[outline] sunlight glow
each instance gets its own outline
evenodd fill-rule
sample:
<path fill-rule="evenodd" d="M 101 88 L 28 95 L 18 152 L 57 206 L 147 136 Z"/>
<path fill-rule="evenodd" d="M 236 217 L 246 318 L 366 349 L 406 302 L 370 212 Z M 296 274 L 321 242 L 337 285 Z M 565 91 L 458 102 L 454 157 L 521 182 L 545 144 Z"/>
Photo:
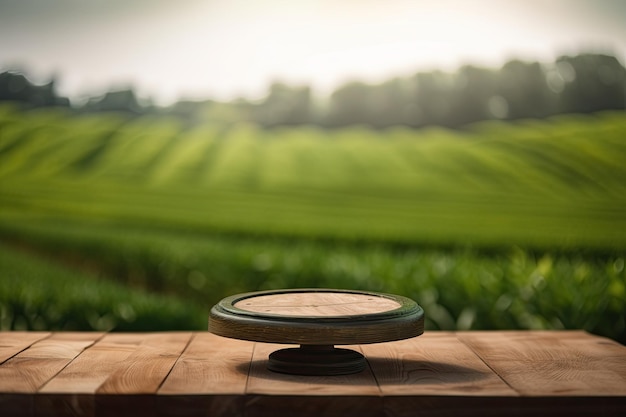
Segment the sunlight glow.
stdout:
<path fill-rule="evenodd" d="M 161 0 L 133 2 L 134 6 L 120 1 L 111 1 L 109 10 L 104 2 L 83 3 L 78 0 L 59 0 L 39 13 L 39 8 L 21 9 L 11 2 L 18 19 L 0 19 L 0 65 L 5 67 L 17 62 L 42 77 L 58 76 L 58 92 L 76 97 L 133 85 L 140 94 L 153 97 L 157 102 L 166 103 L 184 97 L 230 99 L 240 96 L 262 97 L 271 81 L 308 84 L 323 95 L 347 80 L 378 82 L 396 76 L 406 76 L 421 70 L 453 70 L 464 64 L 498 67 L 509 59 L 549 60 L 562 53 L 577 53 L 582 48 L 606 49 L 621 57 L 626 56 L 626 31 L 609 9 L 593 14 L 593 4 L 615 4 L 605 0 L 592 2 L 555 0 L 548 3 L 539 1 L 443 0 L 437 2 L 421 0 L 346 0 L 341 2 L 304 0 L 293 2 L 270 0 L 252 2 L 240 0 L 212 1 L 189 0 L 175 3 Z M 8 7 L 6 0 L 0 0 L 0 7 Z"/>

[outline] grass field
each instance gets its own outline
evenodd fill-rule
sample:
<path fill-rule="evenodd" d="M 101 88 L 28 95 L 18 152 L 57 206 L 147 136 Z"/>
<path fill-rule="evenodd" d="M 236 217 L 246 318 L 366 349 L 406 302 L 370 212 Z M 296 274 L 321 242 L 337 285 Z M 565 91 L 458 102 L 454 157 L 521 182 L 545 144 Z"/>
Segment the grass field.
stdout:
<path fill-rule="evenodd" d="M 173 297 L 151 294 L 131 289 L 109 280 L 97 279 L 87 274 L 66 269 L 54 263 L 31 256 L 4 245 L 0 245 L 0 260 L 2 279 L 0 286 L 0 325 L 2 329 L 59 330 L 87 329 L 100 330 L 158 330 L 163 328 L 190 329 L 204 326 L 204 312 L 196 305 L 191 305 Z"/>
<path fill-rule="evenodd" d="M 235 292 L 269 288 L 320 286 L 369 289 L 413 296 L 426 309 L 429 328 L 584 328 L 626 342 L 626 277 L 624 270 L 626 242 L 626 116 L 621 112 L 588 116 L 563 116 L 544 121 L 485 122 L 458 132 L 435 128 L 412 131 L 401 127 L 379 132 L 357 127 L 330 131 L 307 127 L 262 130 L 252 125 L 203 125 L 187 127 L 174 118 L 127 118 L 116 114 L 78 116 L 54 110 L 26 112 L 7 106 L 0 108 L 0 236 L 5 254 L 20 248 L 21 257 L 52 261 L 71 275 L 78 273 L 137 291 L 156 292 L 187 301 L 194 311 L 207 311 L 212 303 Z M 5 264 L 12 256 L 1 258 L 0 299 L 10 299 Z M 33 274 L 24 269 L 23 292 L 36 286 Z M 3 317 L 17 314 L 18 307 L 3 307 Z M 37 280 L 57 280 L 40 273 Z"/>

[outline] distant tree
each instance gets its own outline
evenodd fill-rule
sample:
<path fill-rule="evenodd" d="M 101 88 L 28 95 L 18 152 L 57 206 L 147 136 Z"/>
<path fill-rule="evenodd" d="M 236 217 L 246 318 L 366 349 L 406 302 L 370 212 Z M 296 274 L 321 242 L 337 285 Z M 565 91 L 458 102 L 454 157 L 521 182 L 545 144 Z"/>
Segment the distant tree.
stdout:
<path fill-rule="evenodd" d="M 349 82 L 335 90 L 331 95 L 327 118 L 326 122 L 328 126 L 335 127 L 344 126 L 354 124 L 360 124 L 373 125 L 370 118 L 373 114 L 372 99 L 372 89 L 367 84 L 360 82 Z"/>
<path fill-rule="evenodd" d="M 266 127 L 312 123 L 331 128 L 357 124 L 378 128 L 400 125 L 418 127 L 437 125 L 455 128 L 477 121 L 496 118 L 502 119 L 541 118 L 560 113 L 586 113 L 612 109 L 626 110 L 626 69 L 614 56 L 598 54 L 559 57 L 552 65 L 511 60 L 497 70 L 465 65 L 452 74 L 440 71 L 420 72 L 411 77 L 390 79 L 377 85 L 371 85 L 358 81 L 351 81 L 339 86 L 324 103 L 314 100 L 309 86 L 292 86 L 278 82 L 272 83 L 265 98 L 259 101 L 241 99 L 225 102 L 208 100 L 196 102 L 183 101 L 164 109 L 140 102 L 132 89 L 111 91 L 100 97 L 91 99 L 83 106 L 82 111 L 120 111 L 137 115 L 147 113 L 176 115 L 190 124 L 211 120 L 228 123 L 243 121 L 254 122 Z M 20 101 L 34 107 L 45 106 L 69 106 L 69 99 L 56 96 L 54 80 L 44 85 L 34 85 L 22 74 L 12 71 L 0 73 L 0 100 Z"/>
<path fill-rule="evenodd" d="M 517 60 L 513 60 L 506 63 L 500 70 L 497 75 L 496 97 L 500 97 L 504 106 L 502 118 L 511 119 L 546 117 L 553 112 L 552 104 L 553 98 L 547 83 L 544 69 L 537 63 L 528 63 Z"/>
<path fill-rule="evenodd" d="M 367 121 L 376 128 L 383 128 L 396 125 L 412 125 L 417 115 L 416 107 L 413 103 L 413 83 L 407 79 L 395 78 L 378 85 L 369 87 L 371 104 L 368 110 Z"/>
<path fill-rule="evenodd" d="M 135 94 L 132 89 L 120 90 L 107 92 L 103 97 L 91 99 L 84 107 L 84 110 L 91 111 L 116 111 L 134 114 L 142 114 L 142 108 L 138 102 Z"/>
<path fill-rule="evenodd" d="M 563 81 L 562 91 L 560 94 L 558 111 L 566 113 L 585 113 L 608 109 L 625 109 L 626 81 L 626 71 L 616 58 L 612 56 L 593 54 L 583 54 L 572 57 L 560 57 L 556 63 L 557 72 Z"/>
<path fill-rule="evenodd" d="M 7 71 L 0 74 L 0 101 L 18 101 L 34 107 L 53 106 L 69 106 L 69 99 L 57 96 L 55 92 L 55 84 L 54 79 L 45 85 L 35 85 L 28 80 L 23 74 L 11 71 Z"/>
<path fill-rule="evenodd" d="M 0 75 L 0 100 L 7 101 L 9 100 L 27 102 L 29 98 L 30 94 L 29 90 L 32 86 L 24 75 L 7 71 L 1 74 Z"/>
<path fill-rule="evenodd" d="M 416 127 L 431 125 L 458 127 L 481 120 L 497 118 L 505 119 L 538 118 L 546 117 L 556 113 L 579 112 L 587 113 L 607 109 L 625 109 L 626 71 L 615 57 L 602 55 L 580 55 L 559 59 L 552 68 L 545 68 L 536 62 L 509 61 L 499 70 L 486 69 L 468 65 L 460 68 L 456 73 L 446 73 L 439 71 L 421 72 L 408 79 L 393 79 L 375 86 L 353 81 L 340 86 L 331 96 L 326 118 L 326 125 L 333 127 L 355 124 L 364 124 L 379 128 L 401 124 Z"/>
<path fill-rule="evenodd" d="M 453 95 L 453 87 L 456 81 L 453 75 L 439 71 L 421 72 L 416 74 L 413 79 L 415 87 L 414 94 L 414 103 L 416 107 L 415 112 L 418 119 L 412 125 L 417 127 L 428 125 L 449 125 L 449 116 L 452 109 Z"/>
<path fill-rule="evenodd" d="M 418 116 L 415 102 L 414 81 L 409 79 L 394 78 L 377 85 L 370 85 L 360 82 L 350 82 L 338 88 L 331 96 L 326 121 L 328 126 L 344 126 L 354 124 L 362 124 L 377 128 L 383 128 L 395 125 L 405 125 L 412 126 L 416 124 Z"/>
<path fill-rule="evenodd" d="M 493 114 L 490 111 L 489 105 L 490 99 L 496 95 L 496 77 L 494 71 L 469 65 L 463 67 L 457 72 L 455 82 L 453 86 L 452 102 L 450 104 L 450 112 L 447 119 L 446 124 L 452 127 L 458 127 L 470 123 L 482 120 L 493 118 Z"/>
<path fill-rule="evenodd" d="M 260 103 L 254 112 L 256 121 L 267 127 L 271 127 L 279 125 L 293 125 L 309 123 L 311 120 L 311 92 L 309 87 L 291 87 L 285 84 L 276 82 L 271 85 L 268 94 L 262 103 Z"/>

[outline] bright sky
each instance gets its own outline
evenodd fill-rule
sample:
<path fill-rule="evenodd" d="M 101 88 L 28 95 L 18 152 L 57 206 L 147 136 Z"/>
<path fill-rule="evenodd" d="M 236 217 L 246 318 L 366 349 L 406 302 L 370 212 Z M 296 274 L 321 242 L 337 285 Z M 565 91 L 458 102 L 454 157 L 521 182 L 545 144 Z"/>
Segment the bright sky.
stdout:
<path fill-rule="evenodd" d="M 200 99 L 205 98 L 230 99 L 242 96 L 253 98 L 263 96 L 272 81 L 308 84 L 321 93 L 326 93 L 351 78 L 374 83 L 395 76 L 408 76 L 420 70 L 453 70 L 466 63 L 496 67 L 513 58 L 550 62 L 558 55 L 585 52 L 614 53 L 624 65 L 626 56 L 626 0 L 176 0 L 0 0 L 0 70 L 22 69 L 36 82 L 44 82 L 56 76 L 58 93 L 74 98 L 100 94 L 110 89 L 134 86 L 139 93 L 164 105 L 181 98 Z"/>

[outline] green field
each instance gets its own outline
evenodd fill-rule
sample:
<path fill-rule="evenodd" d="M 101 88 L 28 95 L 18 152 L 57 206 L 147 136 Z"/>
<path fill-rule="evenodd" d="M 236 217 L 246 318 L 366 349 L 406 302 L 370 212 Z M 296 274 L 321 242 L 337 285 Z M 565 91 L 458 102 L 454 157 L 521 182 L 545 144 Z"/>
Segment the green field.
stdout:
<path fill-rule="evenodd" d="M 0 259 L 0 294 L 2 323 L 29 323 L 28 311 L 7 303 L 16 280 L 26 293 L 37 283 L 30 270 L 6 266 L 7 260 L 32 258 L 33 263 L 45 259 L 71 276 L 112 282 L 120 289 L 160 293 L 172 302 L 183 298 L 193 310 L 206 311 L 212 303 L 235 292 L 269 288 L 324 286 L 367 289 L 397 293 L 415 298 L 426 310 L 428 328 L 584 328 L 626 342 L 626 276 L 623 268 L 626 249 L 626 118 L 622 111 L 591 116 L 562 116 L 542 121 L 486 122 L 457 131 L 436 128 L 375 131 L 357 127 L 327 131 L 311 127 L 264 130 L 251 125 L 185 125 L 175 118 L 130 118 L 114 114 L 73 115 L 59 110 L 23 111 L 7 106 L 0 108 L 0 231 L 1 251 L 12 255 Z M 133 328 L 131 323 L 110 321 L 111 329 Z M 36 274 L 39 281 L 55 281 L 59 275 Z M 20 270 L 25 278 L 9 278 L 5 270 Z M 55 292 L 47 302 L 57 304 Z"/>

